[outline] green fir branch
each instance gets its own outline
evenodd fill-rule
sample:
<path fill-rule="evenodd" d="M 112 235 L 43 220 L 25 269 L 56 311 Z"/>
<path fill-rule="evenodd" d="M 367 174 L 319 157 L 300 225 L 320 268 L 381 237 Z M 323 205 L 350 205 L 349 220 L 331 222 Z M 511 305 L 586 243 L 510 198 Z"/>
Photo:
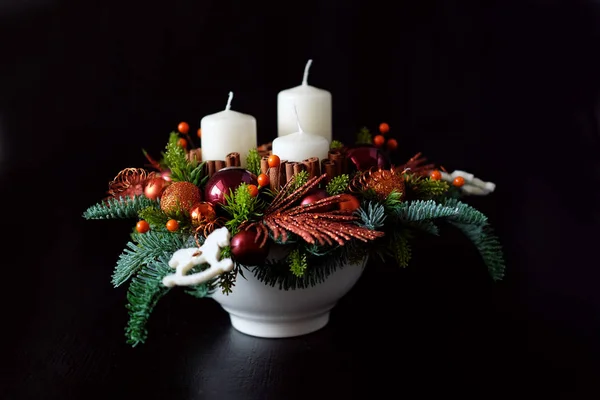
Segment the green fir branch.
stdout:
<path fill-rule="evenodd" d="M 305 184 L 308 180 L 309 179 L 309 175 L 308 171 L 304 170 L 303 170 L 292 176 L 294 180 L 294 181 L 292 185 L 290 185 L 289 193 L 294 191 Z"/>
<path fill-rule="evenodd" d="M 385 209 L 384 205 L 382 204 L 370 201 L 367 201 L 364 205 L 355 212 L 360 219 L 359 226 L 364 227 L 371 230 L 376 230 L 384 226 L 386 218 Z"/>
<path fill-rule="evenodd" d="M 326 190 L 329 196 L 332 196 L 344 193 L 348 190 L 349 181 L 350 181 L 349 175 L 345 174 L 341 174 L 332 178 L 326 186 Z"/>
<path fill-rule="evenodd" d="M 450 220 L 457 223 L 468 224 L 473 224 L 482 226 L 488 223 L 488 217 L 480 211 L 469 205 L 457 199 L 451 198 L 446 200 L 442 204 L 446 207 L 454 208 L 458 211 L 456 215 L 450 217 Z"/>
<path fill-rule="evenodd" d="M 391 254 L 395 261 L 400 267 L 405 268 L 409 265 L 412 255 L 412 251 L 410 243 L 411 235 L 407 229 L 403 229 L 400 231 L 396 230 L 393 234 L 390 248 Z"/>
<path fill-rule="evenodd" d="M 138 215 L 140 219 L 145 220 L 149 224 L 152 229 L 156 229 L 156 227 L 164 227 L 167 222 L 171 218 L 166 214 L 158 207 L 147 207 L 139 211 Z"/>
<path fill-rule="evenodd" d="M 158 259 L 149 261 L 131 281 L 127 294 L 128 303 L 126 307 L 128 311 L 129 317 L 128 323 L 125 331 L 128 344 L 135 346 L 145 343 L 148 333 L 146 326 L 148 320 L 157 303 L 170 289 L 162 284 L 162 279 L 167 275 L 173 272 L 168 263 L 169 257 L 163 256 Z"/>
<path fill-rule="evenodd" d="M 458 209 L 455 207 L 447 206 L 443 204 L 439 204 L 432 200 L 415 200 L 410 202 L 405 202 L 398 210 L 396 217 L 400 220 L 406 222 L 410 222 L 427 220 L 441 218 L 446 218 L 458 215 Z"/>
<path fill-rule="evenodd" d="M 171 178 L 173 182 L 182 181 L 190 182 L 199 186 L 205 177 L 205 173 L 204 162 L 200 163 L 195 159 L 188 160 L 185 149 L 178 145 L 179 135 L 177 132 L 171 132 L 163 157 L 164 163 L 171 172 Z"/>
<path fill-rule="evenodd" d="M 187 241 L 185 235 L 167 232 L 158 232 L 151 230 L 143 234 L 137 233 L 132 233 L 133 242 L 129 241 L 120 256 L 112 276 L 112 283 L 114 287 L 118 287 L 139 271 L 144 265 L 151 261 L 163 256 L 170 256 L 177 250 L 185 247 Z"/>
<path fill-rule="evenodd" d="M 405 180 L 405 184 L 408 190 L 412 191 L 415 198 L 422 200 L 431 200 L 445 195 L 449 189 L 449 183 L 443 180 L 434 180 L 429 177 L 424 178 L 419 176 L 412 175 L 412 179 Z"/>
<path fill-rule="evenodd" d="M 483 226 L 477 225 L 460 223 L 455 221 L 448 221 L 461 231 L 476 247 L 485 264 L 492 279 L 496 281 L 503 279 L 505 272 L 505 263 L 503 251 L 498 237 L 494 233 L 491 227 L 487 225 Z"/>
<path fill-rule="evenodd" d="M 246 161 L 247 166 L 246 169 L 251 172 L 257 176 L 261 174 L 261 157 L 257 149 L 253 148 L 251 149 L 250 149 L 247 156 Z"/>
<path fill-rule="evenodd" d="M 326 255 L 315 256 L 307 252 L 307 266 L 303 276 L 299 277 L 292 273 L 287 257 L 280 260 L 275 260 L 269 259 L 261 266 L 253 267 L 249 267 L 249 269 L 256 279 L 272 287 L 277 287 L 281 290 L 291 290 L 312 287 L 323 282 L 334 272 L 339 268 L 342 268 L 350 263 L 355 263 L 364 262 L 366 255 L 364 243 L 351 243 L 354 241 L 349 241 L 343 246 L 338 246 L 330 249 Z M 360 253 L 363 257 L 357 257 Z"/>
<path fill-rule="evenodd" d="M 305 273 L 308 266 L 307 261 L 307 257 L 305 253 L 302 253 L 299 248 L 292 250 L 289 254 L 287 258 L 289 265 L 290 270 L 295 276 L 300 277 L 304 276 Z"/>
<path fill-rule="evenodd" d="M 341 141 L 337 140 L 332 140 L 331 144 L 330 145 L 330 150 L 335 150 L 344 148 L 344 144 Z"/>
<path fill-rule="evenodd" d="M 425 233 L 436 236 L 440 236 L 440 231 L 438 226 L 431 220 L 424 220 L 420 221 L 412 221 L 405 224 L 416 231 L 419 231 Z"/>
<path fill-rule="evenodd" d="M 159 205 L 158 200 L 152 200 L 142 195 L 131 198 L 127 197 L 113 198 L 109 198 L 102 202 L 90 207 L 83 213 L 83 217 L 88 220 L 109 219 L 124 219 L 137 218 L 139 211 L 147 207 L 154 207 Z"/>
<path fill-rule="evenodd" d="M 225 225 L 229 230 L 232 236 L 239 232 L 239 227 L 243 222 L 253 220 L 261 216 L 262 215 L 261 210 L 264 209 L 264 201 L 257 196 L 253 197 L 250 193 L 247 183 L 243 183 L 232 192 L 230 189 L 230 193 L 225 195 L 225 203 L 221 207 L 229 214 L 230 218 L 226 221 Z"/>

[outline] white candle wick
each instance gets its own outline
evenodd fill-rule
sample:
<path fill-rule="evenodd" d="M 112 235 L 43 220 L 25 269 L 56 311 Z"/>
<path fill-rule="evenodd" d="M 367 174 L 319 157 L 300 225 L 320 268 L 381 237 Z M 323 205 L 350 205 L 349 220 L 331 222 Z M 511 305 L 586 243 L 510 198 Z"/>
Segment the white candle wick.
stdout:
<path fill-rule="evenodd" d="M 231 104 L 233 96 L 233 92 L 230 91 L 229 94 L 228 99 L 225 110 L 230 110 L 231 106 Z"/>
<path fill-rule="evenodd" d="M 299 132 L 302 133 L 304 132 L 301 127 L 298 113 L 296 105 L 294 103 L 294 109 L 296 117 L 296 120 Z"/>
<path fill-rule="evenodd" d="M 309 59 L 305 67 L 302 85 L 307 85 L 307 81 L 310 67 L 312 63 L 312 59 Z"/>

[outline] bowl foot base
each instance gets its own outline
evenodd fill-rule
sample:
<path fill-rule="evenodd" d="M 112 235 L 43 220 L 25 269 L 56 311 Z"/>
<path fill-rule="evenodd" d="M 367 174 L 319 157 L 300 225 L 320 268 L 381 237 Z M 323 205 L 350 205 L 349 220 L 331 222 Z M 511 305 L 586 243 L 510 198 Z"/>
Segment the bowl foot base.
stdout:
<path fill-rule="evenodd" d="M 314 315 L 300 319 L 277 321 L 268 321 L 244 317 L 238 315 L 230 314 L 230 319 L 233 327 L 240 332 L 252 336 L 266 338 L 285 338 L 299 336 L 314 332 L 324 327 L 328 324 L 330 316 L 330 310 L 320 314 Z"/>

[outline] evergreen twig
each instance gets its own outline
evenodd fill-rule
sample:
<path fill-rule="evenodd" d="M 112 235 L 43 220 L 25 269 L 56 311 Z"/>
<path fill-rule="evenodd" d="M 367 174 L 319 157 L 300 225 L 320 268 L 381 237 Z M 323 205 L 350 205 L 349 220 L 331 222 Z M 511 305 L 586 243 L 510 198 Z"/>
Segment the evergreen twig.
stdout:
<path fill-rule="evenodd" d="M 164 256 L 158 259 L 149 261 L 132 280 L 128 290 L 127 297 L 128 303 L 126 307 L 128 311 L 129 318 L 126 330 L 127 343 L 133 346 L 144 343 L 147 338 L 148 333 L 146 325 L 151 313 L 158 302 L 170 289 L 162 284 L 162 279 L 167 275 L 172 273 L 172 269 L 168 266 L 168 258 Z"/>
<path fill-rule="evenodd" d="M 135 242 L 128 242 L 125 249 L 120 256 L 112 276 L 112 284 L 117 287 L 124 283 L 147 263 L 162 256 L 170 256 L 177 250 L 186 246 L 187 238 L 179 234 L 167 232 L 157 232 L 151 230 L 143 234 L 133 232 L 132 237 Z"/>
<path fill-rule="evenodd" d="M 102 202 L 90 207 L 83 213 L 83 217 L 88 220 L 109 219 L 126 219 L 137 218 L 139 211 L 147 207 L 155 207 L 159 206 L 159 200 L 152 200 L 142 195 L 131 198 L 127 197 L 113 198 L 109 198 Z"/>

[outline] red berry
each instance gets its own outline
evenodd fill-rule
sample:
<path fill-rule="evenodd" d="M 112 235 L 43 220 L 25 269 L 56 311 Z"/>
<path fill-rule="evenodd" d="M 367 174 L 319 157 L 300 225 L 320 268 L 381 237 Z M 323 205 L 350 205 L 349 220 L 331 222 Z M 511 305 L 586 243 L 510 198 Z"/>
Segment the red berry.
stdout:
<path fill-rule="evenodd" d="M 250 184 L 246 187 L 248 187 L 249 192 L 252 197 L 256 197 L 257 196 L 259 192 L 257 186 L 253 184 Z"/>
<path fill-rule="evenodd" d="M 258 185 L 261 187 L 265 187 L 269 185 L 270 183 L 270 178 L 267 176 L 269 175 L 263 174 L 261 173 L 257 178 Z"/>
<path fill-rule="evenodd" d="M 174 219 L 169 219 L 171 220 L 167 221 L 166 226 L 167 230 L 171 231 L 169 232 L 174 232 L 178 230 L 179 228 L 179 223 Z"/>
<path fill-rule="evenodd" d="M 433 180 L 440 180 L 442 179 L 442 175 L 440 171 L 439 170 L 435 170 L 430 173 L 430 178 Z"/>
<path fill-rule="evenodd" d="M 373 139 L 373 143 L 376 147 L 380 147 L 385 143 L 385 139 L 383 135 L 376 135 Z"/>
<path fill-rule="evenodd" d="M 388 124 L 384 122 L 382 123 L 381 123 L 379 127 L 379 131 L 383 134 L 385 134 L 389 132 L 390 128 Z"/>
<path fill-rule="evenodd" d="M 150 227 L 147 221 L 143 220 L 141 220 L 137 222 L 136 227 L 137 232 L 141 233 L 145 233 L 149 231 L 150 229 Z"/>
<path fill-rule="evenodd" d="M 268 158 L 268 166 L 272 168 L 278 167 L 279 166 L 281 161 L 278 155 L 270 155 Z"/>
<path fill-rule="evenodd" d="M 178 131 L 183 134 L 188 134 L 189 130 L 189 124 L 185 122 L 180 122 L 178 126 Z"/>
<path fill-rule="evenodd" d="M 465 179 L 461 176 L 456 176 L 453 181 L 453 185 L 457 187 L 462 187 L 465 183 Z"/>
<path fill-rule="evenodd" d="M 391 138 L 387 141 L 386 145 L 387 149 L 392 151 L 397 149 L 398 143 L 396 139 Z"/>

